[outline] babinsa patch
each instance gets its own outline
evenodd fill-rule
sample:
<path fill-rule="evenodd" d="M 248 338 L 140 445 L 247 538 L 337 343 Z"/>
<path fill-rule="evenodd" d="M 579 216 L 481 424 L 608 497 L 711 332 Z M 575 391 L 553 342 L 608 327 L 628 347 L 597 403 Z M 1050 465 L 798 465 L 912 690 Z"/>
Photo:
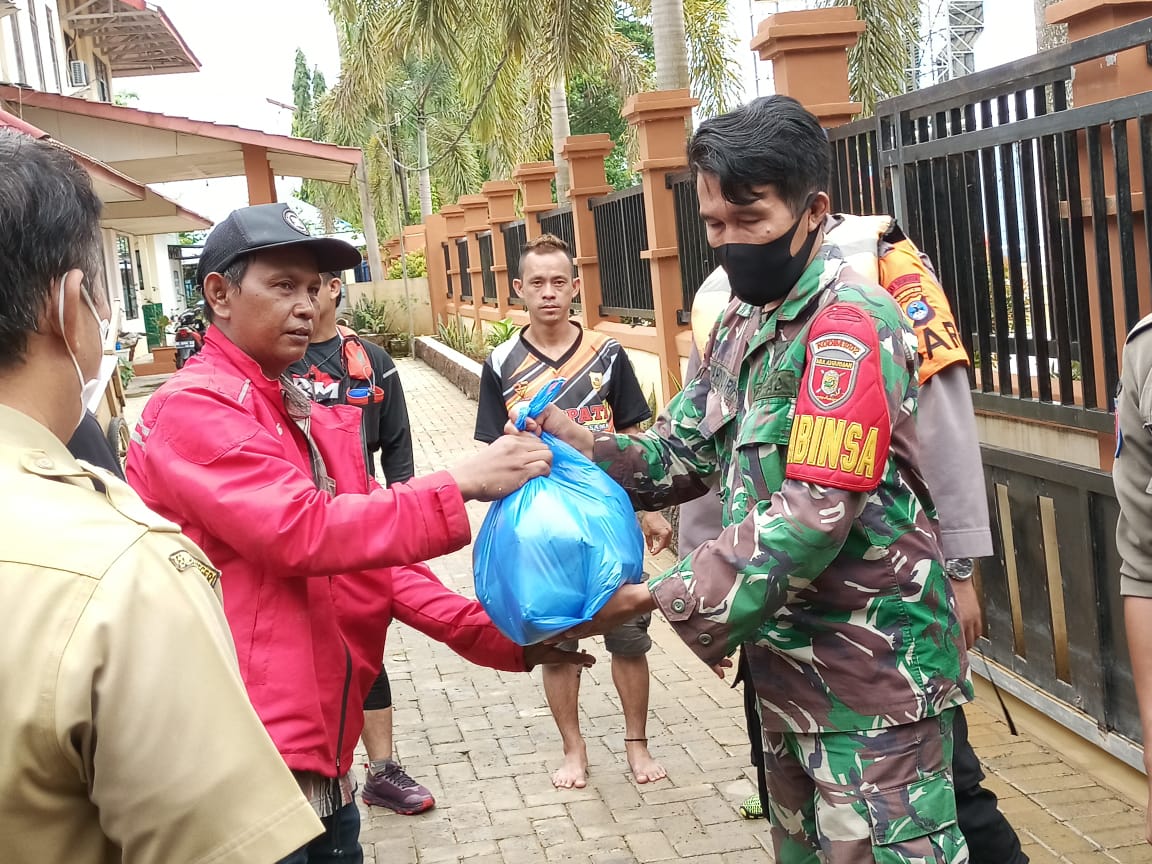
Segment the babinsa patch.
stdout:
<path fill-rule="evenodd" d="M 221 572 L 200 560 L 184 549 L 170 554 L 169 559 L 170 563 L 181 573 L 191 570 L 195 570 L 206 579 L 209 585 L 214 588 L 218 582 Z"/>
<path fill-rule="evenodd" d="M 814 402 L 825 410 L 831 410 L 841 405 L 849 399 L 856 384 L 861 362 L 870 350 L 863 342 L 845 333 L 830 333 L 816 338 L 808 345 L 811 355 L 808 380 L 809 395 Z"/>

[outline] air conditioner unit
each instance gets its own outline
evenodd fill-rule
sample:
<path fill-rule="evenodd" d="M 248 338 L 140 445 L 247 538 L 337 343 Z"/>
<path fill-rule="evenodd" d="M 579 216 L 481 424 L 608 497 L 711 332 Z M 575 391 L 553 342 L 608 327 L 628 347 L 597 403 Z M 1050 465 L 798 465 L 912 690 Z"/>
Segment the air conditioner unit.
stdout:
<path fill-rule="evenodd" d="M 84 61 L 73 60 L 69 62 L 69 81 L 72 87 L 80 88 L 88 86 L 90 81 L 88 67 Z"/>

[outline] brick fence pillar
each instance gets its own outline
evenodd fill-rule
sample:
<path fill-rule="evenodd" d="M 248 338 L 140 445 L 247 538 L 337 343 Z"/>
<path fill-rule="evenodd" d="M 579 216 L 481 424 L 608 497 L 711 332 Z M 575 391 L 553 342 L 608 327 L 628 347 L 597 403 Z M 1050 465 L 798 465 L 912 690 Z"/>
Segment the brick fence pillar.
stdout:
<path fill-rule="evenodd" d="M 636 94 L 629 98 L 622 112 L 624 117 L 637 131 L 649 250 L 642 256 L 650 259 L 660 377 L 659 403 L 664 405 L 680 389 L 680 365 L 676 337 L 681 328 L 676 318 L 683 304 L 674 195 L 665 182 L 667 174 L 682 170 L 687 166 L 686 145 L 688 124 L 692 110 L 698 103 L 687 89 Z"/>
<path fill-rule="evenodd" d="M 866 24 L 857 17 L 855 6 L 843 6 L 772 14 L 762 21 L 750 45 L 763 60 L 772 62 L 776 92 L 796 99 L 818 118 L 825 128 L 844 124 L 860 111 L 860 104 L 851 101 L 848 75 L 847 50 L 855 45 Z"/>
<path fill-rule="evenodd" d="M 458 314 L 462 305 L 461 296 L 462 285 L 461 264 L 457 240 L 465 236 L 464 223 L 464 209 L 456 203 L 441 209 L 440 214 L 446 219 L 446 233 L 449 250 L 449 261 L 451 265 L 447 273 L 452 285 L 452 294 L 449 304 L 449 311 Z"/>
<path fill-rule="evenodd" d="M 516 220 L 515 206 L 519 188 L 515 182 L 504 180 L 502 181 L 489 181 L 483 184 L 482 191 L 488 203 L 488 220 L 492 235 L 493 266 L 492 271 L 496 281 L 497 303 L 497 311 L 500 319 L 507 317 L 509 310 L 509 301 L 510 285 L 508 281 L 509 264 L 504 239 L 503 226 Z"/>
<path fill-rule="evenodd" d="M 538 214 L 555 208 L 552 193 L 552 184 L 556 175 L 556 167 L 552 161 L 520 164 L 513 173 L 513 180 L 519 184 L 522 191 L 523 211 L 525 220 L 526 240 L 531 241 L 542 234 L 538 220 Z"/>
<path fill-rule="evenodd" d="M 488 199 L 482 195 L 475 194 L 461 196 L 457 201 L 464 211 L 464 227 L 466 233 L 469 263 L 468 270 L 472 292 L 473 311 L 476 328 L 481 328 L 481 309 L 484 304 L 483 291 L 483 274 L 481 266 L 478 235 L 488 228 Z"/>
<path fill-rule="evenodd" d="M 590 202 L 593 197 L 613 191 L 606 178 L 604 159 L 616 146 L 609 135 L 603 133 L 568 137 L 561 151 L 562 156 L 569 163 L 570 175 L 569 197 L 572 207 L 575 242 L 574 256 L 581 278 L 581 324 L 586 328 L 594 328 L 601 320 L 599 312 L 602 301 L 600 275 L 595 228 Z"/>

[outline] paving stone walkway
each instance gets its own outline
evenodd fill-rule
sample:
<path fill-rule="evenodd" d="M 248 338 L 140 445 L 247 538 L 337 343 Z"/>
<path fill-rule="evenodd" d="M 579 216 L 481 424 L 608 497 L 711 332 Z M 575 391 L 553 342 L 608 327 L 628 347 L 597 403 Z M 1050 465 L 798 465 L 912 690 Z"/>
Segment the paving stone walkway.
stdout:
<path fill-rule="evenodd" d="M 632 782 L 624 756 L 623 723 L 606 653 L 597 639 L 593 649 L 600 662 L 585 674 L 581 691 L 581 721 L 592 765 L 587 789 L 558 792 L 549 782 L 561 745 L 543 695 L 539 674 L 509 674 L 472 666 L 443 646 L 398 623 L 392 626 L 385 659 L 394 694 L 396 750 L 411 775 L 432 789 L 438 807 L 420 816 L 399 816 L 383 809 L 362 807 L 366 860 L 378 864 L 467 861 L 471 864 L 528 864 L 554 861 L 569 864 L 626 864 L 673 860 L 698 864 L 743 864 L 772 861 L 766 822 L 741 820 L 737 805 L 754 791 L 739 695 L 702 666 L 660 618 L 654 615 L 651 706 L 648 729 L 653 754 L 669 771 L 669 779 L 643 787 Z M 998 795 L 1034 864 L 1091 864 L 1152 862 L 1152 850 L 1143 841 L 1143 812 L 1027 736 L 1012 737 L 990 702 L 968 707 L 972 741 L 989 775 L 987 786 Z M 419 474 L 445 467 L 480 447 L 471 439 L 476 407 L 458 390 L 418 360 L 397 361 L 408 397 Z M 466 549 L 433 562 L 434 571 L 453 589 L 472 596 L 471 551 Z M 475 531 L 487 505 L 469 505 Z M 127 414 L 137 416 L 145 397 L 131 399 Z"/>

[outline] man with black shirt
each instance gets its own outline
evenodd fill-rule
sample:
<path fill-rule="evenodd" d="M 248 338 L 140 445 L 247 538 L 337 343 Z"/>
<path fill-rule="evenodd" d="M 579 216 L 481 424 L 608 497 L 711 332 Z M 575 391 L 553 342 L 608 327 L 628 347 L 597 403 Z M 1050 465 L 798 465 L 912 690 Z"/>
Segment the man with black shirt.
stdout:
<path fill-rule="evenodd" d="M 482 369 L 475 438 L 488 443 L 500 438 L 511 410 L 557 378 L 567 381 L 555 403 L 580 424 L 594 431 L 634 432 L 652 413 L 625 352 L 617 341 L 594 331 L 586 331 L 569 319 L 571 305 L 580 288 L 580 278 L 573 278 L 573 261 L 566 242 L 547 233 L 528 244 L 520 260 L 521 277 L 512 284 L 528 312 L 530 325 L 492 352 Z M 652 758 L 647 746 L 646 727 L 649 693 L 649 672 L 646 654 L 652 644 L 647 632 L 651 616 L 646 613 L 606 634 L 605 645 L 612 656 L 612 673 L 625 717 L 625 747 L 630 770 L 638 783 L 654 782 L 667 776 L 663 767 Z M 556 788 L 584 788 L 588 767 L 586 746 L 580 731 L 578 711 L 579 671 L 556 665 L 544 665 L 544 692 L 563 741 L 564 763 L 551 777 Z M 641 524 L 653 555 L 669 546 L 672 529 L 659 513 L 641 513 Z M 575 640 L 558 646 L 574 651 Z"/>
<path fill-rule="evenodd" d="M 324 405 L 351 404 L 361 407 L 363 438 L 368 451 L 368 472 L 375 474 L 374 462 L 378 454 L 386 486 L 407 482 L 414 476 L 412 440 L 404 393 L 394 361 L 380 346 L 362 340 L 353 332 L 336 324 L 336 311 L 344 289 L 338 272 L 321 273 L 325 283 L 318 295 L 313 337 L 304 357 L 288 369 L 293 382 L 312 400 Z M 383 806 L 407 816 L 430 810 L 436 802 L 427 788 L 415 782 L 393 758 L 393 708 L 389 681 L 383 665 L 365 700 L 362 738 L 369 758 L 362 798 L 369 805 Z"/>

